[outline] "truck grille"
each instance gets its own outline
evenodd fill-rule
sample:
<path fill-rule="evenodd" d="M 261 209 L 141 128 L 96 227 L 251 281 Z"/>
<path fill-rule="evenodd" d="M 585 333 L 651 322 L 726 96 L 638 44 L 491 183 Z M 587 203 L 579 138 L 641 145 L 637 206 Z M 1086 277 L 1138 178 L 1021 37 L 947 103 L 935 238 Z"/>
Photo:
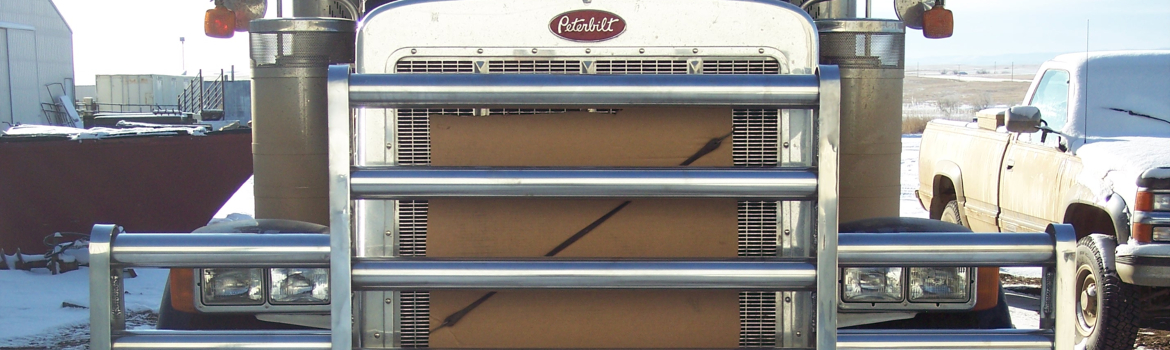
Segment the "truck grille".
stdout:
<path fill-rule="evenodd" d="M 769 167 L 778 165 L 779 112 L 775 110 L 751 109 L 735 109 L 733 113 L 733 132 L 732 141 L 734 166 Z M 774 201 L 741 201 L 738 205 L 739 211 L 738 227 L 739 257 L 766 257 L 777 256 L 778 203 Z M 429 115 L 477 115 L 475 109 L 398 109 L 397 114 L 397 163 L 402 166 L 425 166 L 430 164 Z M 776 292 L 740 292 L 740 347 L 776 347 Z M 405 348 L 421 348 L 429 345 L 429 293 L 424 291 L 401 292 L 400 328 L 401 346 Z M 426 256 L 427 201 L 400 201 L 398 209 L 399 240 L 398 249 L 400 256 Z M 488 73 L 507 74 L 580 74 L 587 71 L 581 60 L 493 60 L 486 63 Z M 596 74 L 688 74 L 687 60 L 599 60 L 595 62 Z M 700 71 L 704 74 L 780 74 L 779 63 L 773 59 L 743 59 L 739 60 L 705 60 Z M 475 63 L 470 60 L 445 60 L 406 59 L 397 62 L 395 73 L 475 73 Z M 497 114 L 556 114 L 577 110 L 561 109 L 489 109 L 478 113 Z M 613 113 L 617 110 L 589 110 L 598 113 Z"/>

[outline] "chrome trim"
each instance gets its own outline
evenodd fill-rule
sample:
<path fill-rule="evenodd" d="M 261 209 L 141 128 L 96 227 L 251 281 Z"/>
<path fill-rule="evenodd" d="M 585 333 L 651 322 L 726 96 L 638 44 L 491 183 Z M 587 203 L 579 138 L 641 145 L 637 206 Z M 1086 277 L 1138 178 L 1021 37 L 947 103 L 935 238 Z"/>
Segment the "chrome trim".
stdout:
<path fill-rule="evenodd" d="M 468 107 L 555 107 L 559 108 L 582 107 L 678 105 L 683 106 L 792 107 L 811 107 L 817 105 L 818 95 L 817 77 L 812 75 L 516 75 L 494 74 L 355 74 L 350 77 L 350 99 L 353 107 L 410 108 L 443 107 L 447 108 Z"/>
<path fill-rule="evenodd" d="M 1134 211 L 1133 219 L 1135 223 L 1140 223 L 1154 225 L 1170 225 L 1170 212 L 1140 211 Z"/>
<path fill-rule="evenodd" d="M 354 20 L 346 19 L 317 17 L 319 18 L 310 18 L 301 17 L 297 18 L 278 18 L 258 19 L 250 22 L 249 33 L 271 33 L 294 32 L 346 32 L 351 33 L 356 32 L 357 26 Z"/>
<path fill-rule="evenodd" d="M 1047 330 L 1018 330 L 1012 329 L 992 330 L 853 330 L 838 330 L 837 348 L 841 350 L 900 349 L 940 350 L 949 349 L 1007 349 L 1020 350 L 1024 349 L 1045 350 L 1053 350 L 1053 334 Z M 1058 347 L 1055 349 L 1073 349 Z"/>
<path fill-rule="evenodd" d="M 1076 330 L 1076 303 L 1072 302 L 1077 298 L 1075 279 L 1077 266 L 1076 259 L 1077 240 L 1075 229 L 1070 224 L 1050 224 L 1045 232 L 1051 236 L 1055 252 L 1055 261 L 1051 260 L 1043 267 L 1040 327 L 1054 330 L 1054 349 L 1071 349 L 1075 347 Z"/>
<path fill-rule="evenodd" d="M 257 267 L 328 267 L 329 248 L 328 244 L 329 236 L 321 234 L 225 234 L 133 233 L 117 235 L 117 244 L 112 247 L 113 262 L 128 267 L 187 267 L 208 268 L 227 267 L 234 268 Z"/>
<path fill-rule="evenodd" d="M 115 274 L 111 264 L 111 246 L 114 238 L 121 229 L 114 225 L 99 225 L 94 226 L 90 234 L 89 253 L 90 266 L 89 273 L 90 328 L 91 337 L 89 344 L 91 350 L 110 350 L 112 345 L 112 332 L 124 329 L 124 307 L 113 302 L 112 298 L 120 295 L 113 292 L 120 289 L 121 279 L 113 279 L 120 276 L 120 267 Z M 115 310 L 123 317 L 115 317 Z"/>
<path fill-rule="evenodd" d="M 191 350 L 189 349 L 274 349 L 319 350 L 330 349 L 330 340 L 328 331 L 289 331 L 268 330 L 264 331 L 128 331 L 118 338 L 112 349 Z"/>
<path fill-rule="evenodd" d="M 510 289 L 731 289 L 754 290 L 788 290 L 811 289 L 816 279 L 815 267 L 808 261 L 755 261 L 733 260 L 686 261 L 620 260 L 469 260 L 396 259 L 382 261 L 358 260 L 354 265 L 352 278 L 354 287 L 359 290 Z"/>
<path fill-rule="evenodd" d="M 839 159 L 841 90 L 839 69 L 835 66 L 820 66 L 818 71 L 820 96 L 815 136 L 819 139 L 817 163 L 818 175 L 817 218 L 815 229 L 817 244 L 815 249 L 817 258 L 816 313 L 816 348 L 823 350 L 836 350 L 837 332 L 837 311 L 838 291 L 837 286 L 839 268 L 838 263 L 838 229 Z"/>
<path fill-rule="evenodd" d="M 1051 263 L 1054 258 L 1052 239 L 1048 233 L 912 233 L 904 232 L 899 234 L 879 233 L 841 233 L 838 247 L 841 264 L 847 266 L 952 266 L 958 267 L 979 266 L 1038 266 Z"/>
<path fill-rule="evenodd" d="M 652 197 L 728 197 L 746 199 L 806 199 L 813 196 L 817 188 L 816 174 L 806 169 L 762 169 L 728 168 L 675 169 L 665 168 L 529 168 L 401 167 L 377 169 L 368 168 L 356 170 L 350 179 L 353 196 L 358 199 L 407 199 L 453 197 L 616 197 L 629 198 Z"/>
<path fill-rule="evenodd" d="M 349 85 L 350 65 L 335 65 L 329 67 L 327 82 L 329 158 L 329 201 L 330 229 L 331 309 L 332 350 L 351 350 L 353 346 L 353 301 L 351 297 L 351 258 L 353 254 L 351 244 L 351 235 L 354 230 L 351 223 L 351 203 L 349 191 L 350 186 L 349 179 L 353 155 L 350 152 L 352 144 L 351 108 L 349 98 Z"/>

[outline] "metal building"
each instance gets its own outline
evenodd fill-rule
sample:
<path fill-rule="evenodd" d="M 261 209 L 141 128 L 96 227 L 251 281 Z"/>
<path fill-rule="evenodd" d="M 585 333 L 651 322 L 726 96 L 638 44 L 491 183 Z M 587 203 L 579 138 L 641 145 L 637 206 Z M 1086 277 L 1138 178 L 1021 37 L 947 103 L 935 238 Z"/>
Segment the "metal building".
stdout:
<path fill-rule="evenodd" d="M 64 100 L 70 103 L 74 96 L 74 71 L 72 31 L 61 14 L 51 0 L 0 0 L 0 131 L 14 124 L 63 124 L 50 116 L 56 104 L 62 103 L 61 95 L 69 96 Z"/>

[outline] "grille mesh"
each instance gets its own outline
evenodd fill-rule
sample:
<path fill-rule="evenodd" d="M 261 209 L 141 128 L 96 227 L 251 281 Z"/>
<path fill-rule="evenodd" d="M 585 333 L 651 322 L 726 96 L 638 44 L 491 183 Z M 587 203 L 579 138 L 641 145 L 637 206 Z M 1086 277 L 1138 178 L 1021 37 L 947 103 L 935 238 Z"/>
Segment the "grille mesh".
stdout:
<path fill-rule="evenodd" d="M 735 109 L 733 113 L 733 158 L 735 166 L 760 167 L 773 167 L 778 165 L 778 154 L 779 120 L 777 110 L 747 109 Z"/>
<path fill-rule="evenodd" d="M 717 60 L 705 61 L 703 64 L 703 74 L 757 74 L 779 74 L 779 62 L 773 59 L 746 59 L 744 60 Z"/>
<path fill-rule="evenodd" d="M 687 74 L 687 60 L 604 60 L 596 62 L 596 74 Z"/>
<path fill-rule="evenodd" d="M 474 73 L 474 65 L 472 61 L 466 60 L 402 60 L 397 63 L 395 69 L 395 73 L 430 73 L 434 74 L 453 73 Z"/>
<path fill-rule="evenodd" d="M 581 74 L 581 65 L 580 61 L 572 60 L 561 61 L 557 60 L 519 60 L 515 61 L 490 61 L 488 64 L 488 73 L 511 74 Z"/>
<path fill-rule="evenodd" d="M 778 166 L 779 119 L 777 110 L 738 109 L 733 111 L 733 158 L 735 166 L 748 167 Z M 777 201 L 741 201 L 739 205 L 739 255 L 745 257 L 777 257 Z M 475 115 L 474 109 L 399 109 L 398 114 L 398 164 L 405 166 L 424 166 L 430 164 L 429 115 Z M 776 347 L 776 292 L 740 292 L 740 347 Z M 406 348 L 428 347 L 429 342 L 429 293 L 423 291 L 401 292 L 401 347 Z M 401 256 L 426 256 L 427 201 L 402 201 L 399 205 L 399 251 Z M 596 74 L 687 74 L 687 60 L 609 60 L 595 62 Z M 519 61 L 488 61 L 488 72 L 504 74 L 581 74 L 580 61 Z M 705 61 L 701 73 L 706 74 L 779 74 L 779 63 L 770 59 L 720 60 Z M 398 73 L 474 73 L 472 61 L 419 61 L 400 61 L 395 68 Z M 566 109 L 489 109 L 487 114 L 554 114 L 574 111 Z M 599 113 L 615 113 L 619 110 L 590 110 Z"/>

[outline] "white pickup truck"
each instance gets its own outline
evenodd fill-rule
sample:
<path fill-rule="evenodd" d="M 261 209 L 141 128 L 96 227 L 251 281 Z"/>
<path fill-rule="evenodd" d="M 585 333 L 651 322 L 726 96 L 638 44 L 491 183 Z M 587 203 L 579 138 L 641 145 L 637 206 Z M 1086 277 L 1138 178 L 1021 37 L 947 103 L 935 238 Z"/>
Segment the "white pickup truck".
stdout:
<path fill-rule="evenodd" d="M 923 135 L 917 196 L 932 218 L 965 225 L 978 232 L 1013 232 L 1037 230 L 1050 223 L 1068 223 L 1075 226 L 1078 240 L 1076 285 L 1078 338 L 1090 349 L 1131 349 L 1140 319 L 1170 315 L 1170 295 L 1164 287 L 1170 286 L 1170 51 L 1131 51 L 1066 54 L 1043 64 L 1021 104 L 1008 110 L 981 110 L 975 122 L 931 121 Z"/>

